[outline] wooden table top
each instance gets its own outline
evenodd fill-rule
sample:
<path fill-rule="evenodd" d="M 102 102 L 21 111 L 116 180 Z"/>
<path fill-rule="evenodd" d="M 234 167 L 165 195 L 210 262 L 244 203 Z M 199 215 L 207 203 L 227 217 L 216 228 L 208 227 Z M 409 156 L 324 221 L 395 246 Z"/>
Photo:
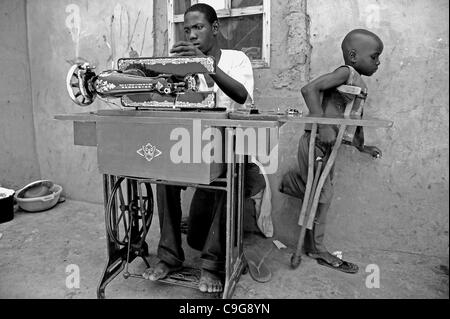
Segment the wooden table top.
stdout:
<path fill-rule="evenodd" d="M 314 123 L 319 124 L 342 125 L 389 128 L 393 126 L 393 122 L 386 120 L 374 118 L 370 118 L 346 117 L 342 116 L 338 117 L 309 115 L 303 115 L 299 114 L 293 115 L 278 114 L 269 112 L 258 114 L 233 113 L 209 111 L 196 111 L 192 112 L 178 111 L 148 111 L 126 110 L 100 110 L 96 112 L 89 112 L 66 114 L 58 114 L 53 117 L 58 120 L 68 120 L 80 122 L 134 123 L 137 124 L 162 124 L 160 123 L 185 125 L 195 120 L 201 120 L 202 125 L 218 127 L 279 127 L 289 122 L 303 124 Z"/>

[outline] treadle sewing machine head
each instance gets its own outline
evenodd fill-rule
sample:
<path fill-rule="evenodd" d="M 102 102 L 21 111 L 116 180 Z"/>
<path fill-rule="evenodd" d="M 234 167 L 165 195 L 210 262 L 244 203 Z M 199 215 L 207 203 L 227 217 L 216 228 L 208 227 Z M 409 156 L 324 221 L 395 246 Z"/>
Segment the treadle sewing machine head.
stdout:
<path fill-rule="evenodd" d="M 165 58 L 122 58 L 118 60 L 118 69 L 103 71 L 98 74 L 94 73 L 95 68 L 87 63 L 74 64 L 69 70 L 66 80 L 67 90 L 73 102 L 81 106 L 86 106 L 91 104 L 97 96 L 104 99 L 119 98 L 123 107 L 133 107 L 137 109 L 215 109 L 215 93 L 207 86 L 204 75 L 215 73 L 215 63 L 213 57 L 169 57 Z M 203 80 L 205 85 L 201 85 Z"/>

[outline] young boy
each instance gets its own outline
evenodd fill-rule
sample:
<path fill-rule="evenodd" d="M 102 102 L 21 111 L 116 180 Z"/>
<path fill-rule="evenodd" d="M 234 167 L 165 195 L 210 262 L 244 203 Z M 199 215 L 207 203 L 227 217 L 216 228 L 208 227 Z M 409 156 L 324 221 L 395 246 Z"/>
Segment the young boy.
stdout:
<path fill-rule="evenodd" d="M 352 110 L 356 110 L 362 116 L 362 101 L 367 91 L 367 87 L 360 75 L 371 76 L 376 72 L 380 63 L 379 58 L 383 50 L 383 43 L 378 36 L 371 32 L 363 29 L 357 29 L 348 33 L 344 39 L 341 46 L 345 64 L 334 71 L 319 77 L 303 87 L 301 91 L 311 115 L 323 115 L 338 116 L 343 115 L 347 102 L 355 96 L 339 92 L 337 88 L 342 85 L 353 85 L 361 88 L 362 94 L 356 98 Z M 305 237 L 304 248 L 306 254 L 312 258 L 317 259 L 318 263 L 348 273 L 355 273 L 359 270 L 357 265 L 342 260 L 328 252 L 323 243 L 325 231 L 326 216 L 329 209 L 332 196 L 332 186 L 333 170 L 331 172 L 325 183 L 321 193 L 312 231 L 307 230 Z M 299 171 L 288 172 L 283 178 L 280 188 L 280 192 L 303 199 L 305 191 L 308 171 L 308 157 L 311 126 L 307 125 L 299 143 L 298 154 Z M 318 136 L 315 147 L 315 158 L 319 156 L 326 162 L 337 136 L 338 127 L 331 125 L 318 125 Z M 355 146 L 359 151 L 367 153 L 376 158 L 381 157 L 381 152 L 377 147 L 364 145 L 364 136 L 362 127 L 357 127 L 353 133 L 349 128 L 344 137 L 343 143 Z"/>

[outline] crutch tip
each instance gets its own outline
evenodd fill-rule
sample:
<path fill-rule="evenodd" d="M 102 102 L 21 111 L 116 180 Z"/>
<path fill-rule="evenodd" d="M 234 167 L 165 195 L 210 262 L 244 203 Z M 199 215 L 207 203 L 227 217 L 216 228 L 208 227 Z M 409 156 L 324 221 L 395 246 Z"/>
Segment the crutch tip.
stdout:
<path fill-rule="evenodd" d="M 291 269 L 297 269 L 301 263 L 301 256 L 294 253 L 291 258 Z"/>

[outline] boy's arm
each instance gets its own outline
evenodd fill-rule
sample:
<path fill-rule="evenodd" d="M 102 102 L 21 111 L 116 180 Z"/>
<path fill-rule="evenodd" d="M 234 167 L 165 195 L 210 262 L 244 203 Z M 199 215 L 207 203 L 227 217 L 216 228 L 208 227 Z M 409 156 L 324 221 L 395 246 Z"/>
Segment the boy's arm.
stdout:
<path fill-rule="evenodd" d="M 366 153 L 370 155 L 375 158 L 379 158 L 383 155 L 381 151 L 378 147 L 374 146 L 368 146 L 364 144 L 364 134 L 363 127 L 359 126 L 357 126 L 354 137 L 352 142 L 344 141 L 343 140 L 343 144 L 345 144 L 353 146 L 359 150 L 361 152 Z"/>
<path fill-rule="evenodd" d="M 301 88 L 301 92 L 311 115 L 318 115 L 320 116 L 324 114 L 321 104 L 321 93 L 328 89 L 336 87 L 346 83 L 350 72 L 347 67 L 340 67 L 333 72 L 323 75 Z M 334 143 L 336 138 L 336 134 L 332 127 L 328 125 L 318 125 L 319 140 L 324 144 L 328 144 L 329 145 Z"/>
<path fill-rule="evenodd" d="M 365 151 L 364 150 L 364 134 L 363 127 L 359 126 L 357 126 L 355 132 L 352 142 L 345 140 L 343 140 L 342 144 L 353 146 L 361 152 Z"/>

